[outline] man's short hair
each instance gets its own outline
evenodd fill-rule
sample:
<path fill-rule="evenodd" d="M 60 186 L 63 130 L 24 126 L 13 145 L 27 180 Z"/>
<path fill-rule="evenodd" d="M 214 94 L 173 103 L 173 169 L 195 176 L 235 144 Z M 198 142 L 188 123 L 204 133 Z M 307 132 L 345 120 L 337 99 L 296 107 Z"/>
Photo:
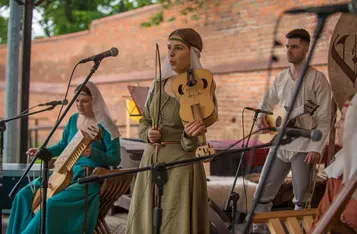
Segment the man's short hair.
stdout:
<path fill-rule="evenodd" d="M 286 38 L 289 39 L 298 38 L 308 43 L 309 45 L 310 43 L 310 34 L 304 29 L 298 28 L 300 29 L 295 29 L 286 34 Z"/>

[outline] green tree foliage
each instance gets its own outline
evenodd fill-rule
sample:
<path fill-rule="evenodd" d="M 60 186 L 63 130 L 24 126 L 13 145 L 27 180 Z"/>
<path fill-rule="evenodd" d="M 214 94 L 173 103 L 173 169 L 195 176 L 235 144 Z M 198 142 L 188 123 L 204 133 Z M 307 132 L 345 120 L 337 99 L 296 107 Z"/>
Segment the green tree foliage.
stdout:
<path fill-rule="evenodd" d="M 176 20 L 175 16 L 170 18 L 171 19 L 164 19 L 163 15 L 163 11 L 164 10 L 168 9 L 169 7 L 173 7 L 186 4 L 185 7 L 181 8 L 180 13 L 183 15 L 189 16 L 191 20 L 199 20 L 200 18 L 200 13 L 201 15 L 204 11 L 203 10 L 203 6 L 209 1 L 207 0 L 158 0 L 161 4 L 163 9 L 162 11 L 159 12 L 150 17 L 150 19 L 146 22 L 141 23 L 142 28 L 143 27 L 149 27 L 157 25 L 164 21 L 171 22 Z M 210 0 L 211 3 L 214 3 L 217 7 L 219 4 L 220 0 Z"/>
<path fill-rule="evenodd" d="M 43 17 L 39 22 L 44 30 L 46 36 L 52 36 L 87 30 L 90 24 L 93 20 L 118 13 L 127 11 L 155 3 L 155 0 L 44 0 L 40 5 L 35 7 L 35 10 L 39 11 Z M 3 17 L 0 20 L 0 43 L 6 43 L 7 33 L 7 19 Z M 9 6 L 9 0 L 0 0 L 0 9 L 3 11 L 8 10 Z M 34 2 L 38 2 L 38 0 L 33 0 Z M 17 0 L 21 2 L 25 0 Z"/>
<path fill-rule="evenodd" d="M 8 25 L 8 20 L 4 17 L 0 16 L 0 44 L 6 44 L 7 42 Z"/>
<path fill-rule="evenodd" d="M 0 44 L 6 44 L 7 42 L 8 24 L 8 19 L 5 17 L 1 15 L 0 16 Z M 7 10 L 9 4 L 9 0 L 0 0 L 0 13 L 2 13 Z"/>
<path fill-rule="evenodd" d="M 124 0 L 95 0 L 97 1 L 89 0 L 47 0 L 40 6 L 43 11 L 43 19 L 39 22 L 42 25 L 47 36 L 51 36 L 64 34 L 81 31 L 87 29 L 92 21 L 100 18 L 129 10 L 147 5 L 152 4 L 152 0 L 138 0 L 134 1 Z"/>
<path fill-rule="evenodd" d="M 147 22 L 140 23 L 142 27 L 149 27 L 157 25 L 164 21 L 171 22 L 175 20 L 175 16 L 169 19 L 164 19 L 163 15 L 163 11 L 170 7 L 189 3 L 188 6 L 181 10 L 181 14 L 186 15 L 190 15 L 192 20 L 197 20 L 200 18 L 198 13 L 206 2 L 207 0 L 44 0 L 40 5 L 35 7 L 35 10 L 39 12 L 43 16 L 39 22 L 44 30 L 46 37 L 82 31 L 88 29 L 90 24 L 93 20 L 141 7 L 159 2 L 162 6 L 162 10 L 158 13 L 149 18 Z M 1 16 L 0 17 L 0 43 L 7 43 L 7 19 Z M 6 10 L 9 6 L 9 0 L 0 0 L 0 10 Z M 219 4 L 219 0 L 209 0 L 218 4 Z M 40 0 L 33 0 L 34 2 L 38 2 Z M 25 1 L 23 0 L 15 0 L 18 1 Z"/>

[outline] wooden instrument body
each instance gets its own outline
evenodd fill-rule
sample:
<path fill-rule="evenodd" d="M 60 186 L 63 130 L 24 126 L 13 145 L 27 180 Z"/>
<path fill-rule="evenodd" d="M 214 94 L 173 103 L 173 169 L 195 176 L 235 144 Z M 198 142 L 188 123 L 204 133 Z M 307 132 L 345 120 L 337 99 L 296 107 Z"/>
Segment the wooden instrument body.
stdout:
<path fill-rule="evenodd" d="M 306 114 L 313 115 L 319 106 L 311 101 L 312 100 L 308 100 L 305 104 L 299 107 L 298 107 L 292 111 L 289 119 L 287 123 L 287 127 L 295 127 L 296 121 L 297 118 L 302 115 Z M 283 121 L 287 113 L 287 109 L 285 107 L 281 107 L 276 111 L 275 111 L 273 115 L 266 115 L 266 120 L 269 126 L 271 127 L 275 127 L 277 128 L 282 127 Z"/>
<path fill-rule="evenodd" d="M 59 192 L 63 190 L 70 185 L 73 175 L 74 174 L 70 171 L 65 172 L 67 173 L 61 173 L 54 171 L 50 178 L 49 179 L 47 191 L 47 199 L 51 198 L 53 196 Z M 41 191 L 42 190 L 38 189 L 35 194 L 33 198 L 32 209 L 35 214 L 40 208 L 41 198 Z"/>
<path fill-rule="evenodd" d="M 180 109 L 179 114 L 184 124 L 195 120 L 202 120 L 205 126 L 208 127 L 217 121 L 218 115 L 214 102 L 215 84 L 213 79 L 213 75 L 208 69 L 194 69 L 175 77 L 176 78 L 172 80 L 171 85 L 173 91 L 180 104 Z M 199 146 L 196 151 L 196 156 L 205 156 L 215 154 L 214 148 L 207 144 L 205 133 L 198 136 L 198 142 Z"/>
<path fill-rule="evenodd" d="M 96 126 L 91 126 L 86 132 L 79 130 L 65 149 L 58 158 L 55 163 L 55 168 L 53 173 L 50 177 L 48 182 L 47 195 L 47 200 L 70 185 L 73 175 L 72 168 L 73 166 L 80 156 L 90 144 L 94 140 L 99 138 L 99 128 Z M 41 198 L 41 191 L 42 190 L 38 189 L 35 194 L 33 198 L 32 205 L 32 209 L 35 214 L 40 208 Z"/>
<path fill-rule="evenodd" d="M 190 86 L 187 84 L 188 80 L 189 72 L 184 73 L 180 75 L 173 79 L 171 83 L 172 89 L 175 95 L 178 99 L 180 103 L 180 109 L 179 113 L 181 118 L 183 122 L 187 123 L 197 119 L 194 113 L 193 109 L 195 105 L 199 105 L 200 110 L 202 117 L 202 119 L 206 127 L 211 126 L 217 120 L 218 116 L 213 99 L 214 93 L 216 87 L 213 78 L 213 74 L 209 70 L 205 69 L 194 69 L 193 72 L 193 78 L 197 83 Z"/>
<path fill-rule="evenodd" d="M 286 113 L 286 112 L 285 108 L 282 107 L 275 111 L 273 115 L 266 115 L 266 117 L 265 118 L 269 127 L 274 127 L 278 128 L 282 126 Z M 295 126 L 297 116 L 291 115 L 292 116 L 288 121 L 286 125 L 290 128 Z M 292 114 L 294 114 L 293 112 Z"/>
<path fill-rule="evenodd" d="M 292 111 L 289 119 L 287 122 L 286 126 L 289 128 L 297 128 L 296 126 L 296 122 L 298 117 L 306 114 L 313 115 L 319 106 L 311 101 L 312 100 L 308 100 L 305 104 L 297 108 Z M 275 111 L 273 115 L 266 115 L 265 118 L 268 125 L 268 127 L 275 128 L 281 128 L 284 121 L 285 115 L 286 117 L 287 110 L 285 107 L 281 107 Z M 277 134 L 278 132 L 274 131 L 270 131 L 270 132 L 263 134 L 259 134 L 259 140 L 264 143 L 272 142 Z"/>

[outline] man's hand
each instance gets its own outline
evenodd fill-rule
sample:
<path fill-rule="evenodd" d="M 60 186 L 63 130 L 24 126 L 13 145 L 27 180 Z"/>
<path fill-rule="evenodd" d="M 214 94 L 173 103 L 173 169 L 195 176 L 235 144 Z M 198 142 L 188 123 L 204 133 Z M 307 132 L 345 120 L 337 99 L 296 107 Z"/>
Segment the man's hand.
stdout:
<path fill-rule="evenodd" d="M 89 157 L 91 153 L 91 149 L 89 145 L 84 151 L 81 156 Z"/>
<path fill-rule="evenodd" d="M 270 127 L 269 126 L 266 120 L 266 115 L 264 114 L 262 114 L 258 117 L 260 118 L 257 118 L 256 124 L 258 129 L 262 129 Z M 266 133 L 269 133 L 269 130 L 262 130 L 258 132 L 262 134 Z"/>
<path fill-rule="evenodd" d="M 312 152 L 314 151 L 310 152 L 309 152 L 306 157 L 304 161 L 307 164 L 315 164 L 319 161 L 320 157 L 320 153 L 316 152 Z"/>
<path fill-rule="evenodd" d="M 161 136 L 160 129 L 158 129 L 150 128 L 148 132 L 148 138 L 150 143 L 156 143 L 160 140 Z"/>

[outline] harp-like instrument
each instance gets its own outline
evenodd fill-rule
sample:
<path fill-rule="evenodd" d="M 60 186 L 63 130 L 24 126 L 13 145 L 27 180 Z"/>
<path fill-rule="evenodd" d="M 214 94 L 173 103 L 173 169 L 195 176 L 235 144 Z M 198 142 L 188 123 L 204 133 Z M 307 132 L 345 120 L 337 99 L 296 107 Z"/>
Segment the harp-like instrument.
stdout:
<path fill-rule="evenodd" d="M 80 156 L 91 143 L 92 142 L 100 137 L 99 127 L 93 125 L 84 131 L 83 130 L 79 130 L 58 158 L 54 164 L 54 172 L 50 177 L 48 183 L 47 195 L 47 199 L 48 199 L 57 193 L 63 190 L 70 185 L 73 175 L 72 168 Z M 39 188 L 35 194 L 32 203 L 32 209 L 35 214 L 40 208 L 41 198 L 41 192 Z"/>

